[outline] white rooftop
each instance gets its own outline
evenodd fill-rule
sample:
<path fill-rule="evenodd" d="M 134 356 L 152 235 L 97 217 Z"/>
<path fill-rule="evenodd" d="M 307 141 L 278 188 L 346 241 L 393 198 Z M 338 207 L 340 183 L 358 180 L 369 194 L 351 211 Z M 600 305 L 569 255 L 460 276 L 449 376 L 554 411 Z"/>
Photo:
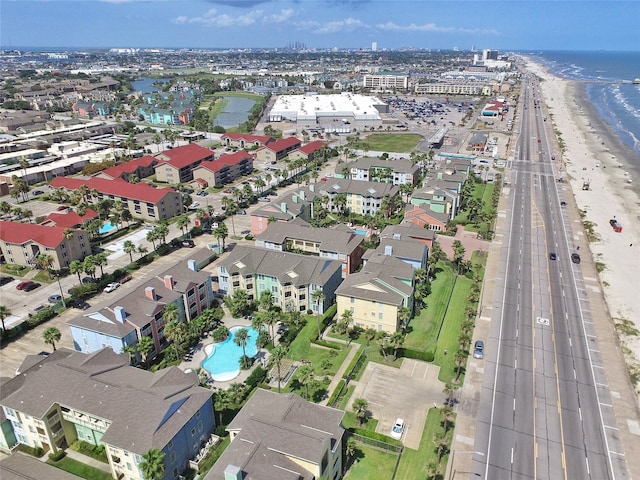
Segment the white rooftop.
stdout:
<path fill-rule="evenodd" d="M 328 117 L 341 118 L 345 121 L 362 120 L 381 120 L 380 115 L 375 106 L 385 104 L 378 97 L 349 93 L 345 92 L 341 94 L 321 95 L 316 94 L 294 95 L 285 95 L 278 97 L 270 112 L 270 118 L 279 117 L 284 120 L 296 121 L 309 120 L 314 121 L 319 117 Z"/>

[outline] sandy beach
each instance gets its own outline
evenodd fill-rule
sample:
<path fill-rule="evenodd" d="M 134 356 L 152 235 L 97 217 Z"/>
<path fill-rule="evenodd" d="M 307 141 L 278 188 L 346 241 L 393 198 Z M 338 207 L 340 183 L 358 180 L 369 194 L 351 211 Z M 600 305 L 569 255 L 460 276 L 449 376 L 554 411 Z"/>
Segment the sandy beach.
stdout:
<path fill-rule="evenodd" d="M 563 152 L 556 153 L 557 171 L 570 182 L 563 184 L 571 189 L 578 208 L 584 213 L 583 222 L 591 222 L 597 239 L 590 241 L 575 235 L 573 241 L 581 247 L 581 253 L 589 249 L 600 270 L 600 282 L 611 317 L 618 326 L 618 333 L 629 369 L 640 372 L 640 335 L 629 334 L 631 324 L 640 331 L 640 165 L 633 151 L 624 144 L 598 115 L 594 107 L 588 100 L 583 85 L 554 76 L 540 65 L 526 58 L 526 68 L 544 80 L 540 82 L 543 98 L 548 108 L 549 120 L 565 147 Z M 608 221 L 614 217 L 623 225 L 623 232 L 615 233 Z M 589 182 L 590 190 L 582 190 L 585 182 Z M 636 388 L 636 394 L 640 395 L 640 388 Z M 626 324 L 626 328 L 619 325 Z"/>

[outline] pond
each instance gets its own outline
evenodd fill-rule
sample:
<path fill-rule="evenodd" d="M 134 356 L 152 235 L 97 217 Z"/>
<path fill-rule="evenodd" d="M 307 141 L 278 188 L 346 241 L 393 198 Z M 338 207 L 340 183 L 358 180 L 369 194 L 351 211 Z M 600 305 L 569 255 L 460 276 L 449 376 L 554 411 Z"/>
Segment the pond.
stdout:
<path fill-rule="evenodd" d="M 238 126 L 247 121 L 251 109 L 254 105 L 255 101 L 248 98 L 232 96 L 222 97 L 228 102 L 223 112 L 215 118 L 214 124 L 222 127 L 226 129 L 233 127 Z"/>
<path fill-rule="evenodd" d="M 171 80 L 168 79 L 149 78 L 145 77 L 138 80 L 132 81 L 131 84 L 135 92 L 139 92 L 145 94 L 159 91 L 159 88 L 153 84 L 158 82 L 161 83 L 166 83 Z"/>

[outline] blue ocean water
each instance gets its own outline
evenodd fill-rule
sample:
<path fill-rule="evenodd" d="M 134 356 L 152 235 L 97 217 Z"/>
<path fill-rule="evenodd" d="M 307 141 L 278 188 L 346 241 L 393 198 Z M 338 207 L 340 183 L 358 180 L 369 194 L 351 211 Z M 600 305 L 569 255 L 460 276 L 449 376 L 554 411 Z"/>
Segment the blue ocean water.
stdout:
<path fill-rule="evenodd" d="M 538 55 L 529 55 L 536 61 L 544 65 L 555 75 L 572 80 L 583 81 L 589 99 L 598 113 L 613 129 L 623 142 L 633 150 L 640 161 L 640 86 L 632 83 L 635 78 L 640 78 L 640 52 L 576 51 L 546 51 Z"/>

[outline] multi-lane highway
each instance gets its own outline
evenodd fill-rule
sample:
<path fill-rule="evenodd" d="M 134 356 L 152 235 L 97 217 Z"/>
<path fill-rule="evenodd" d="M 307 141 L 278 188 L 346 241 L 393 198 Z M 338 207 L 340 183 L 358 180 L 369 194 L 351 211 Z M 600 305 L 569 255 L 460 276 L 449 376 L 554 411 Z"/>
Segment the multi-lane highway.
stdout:
<path fill-rule="evenodd" d="M 474 478 L 480 475 L 487 479 L 591 479 L 598 480 L 628 478 L 597 341 L 590 316 L 579 263 L 572 262 L 571 254 L 580 252 L 557 180 L 545 118 L 535 79 L 530 76 L 525 83 L 520 101 L 520 128 L 514 158 L 509 163 L 505 175 L 508 204 L 490 336 L 486 348 L 484 380 L 477 423 L 474 450 L 484 454 L 473 457 Z"/>

